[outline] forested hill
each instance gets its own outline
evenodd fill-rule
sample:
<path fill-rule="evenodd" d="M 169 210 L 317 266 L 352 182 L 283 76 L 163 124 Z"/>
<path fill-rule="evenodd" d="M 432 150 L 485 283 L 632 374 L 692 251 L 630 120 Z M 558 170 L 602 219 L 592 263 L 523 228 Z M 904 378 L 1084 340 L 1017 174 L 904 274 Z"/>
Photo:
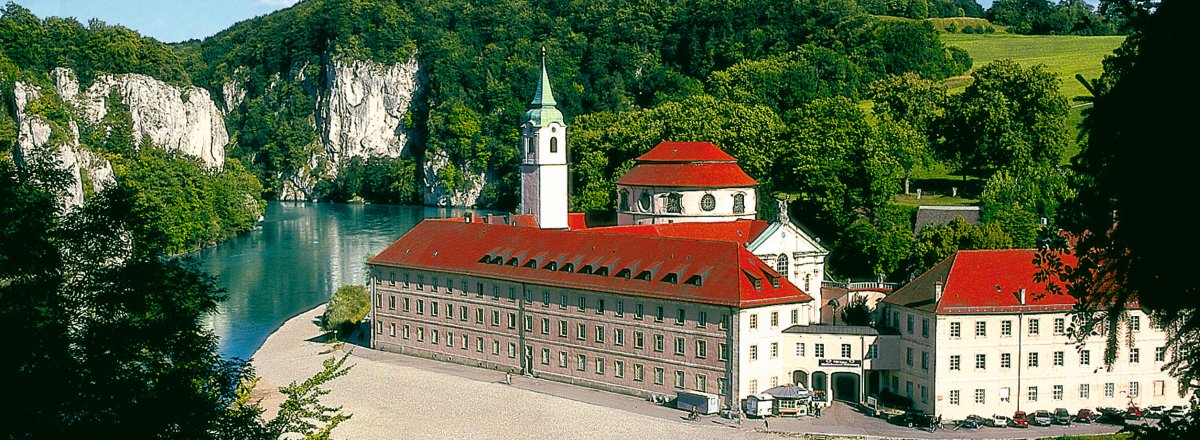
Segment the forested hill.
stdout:
<path fill-rule="evenodd" d="M 344 199 L 357 195 L 376 200 L 466 204 L 512 209 L 515 204 L 517 126 L 533 91 L 539 46 L 547 46 L 555 94 L 568 119 L 599 113 L 622 113 L 710 97 L 723 104 L 752 105 L 782 118 L 813 99 L 841 96 L 861 100 L 869 83 L 889 75 L 911 72 L 933 80 L 960 73 L 971 64 L 964 52 L 945 49 L 927 24 L 872 20 L 853 0 L 798 2 L 782 0 L 587 1 L 488 0 L 307 0 L 287 9 L 238 24 L 210 38 L 176 46 L 193 80 L 226 102 L 232 155 L 252 165 L 274 197 Z M 600 207 L 602 196 L 577 194 L 577 207 Z M 391 124 L 374 133 L 354 132 L 373 120 Z M 583 153 L 589 133 L 582 126 L 573 133 Z M 603 179 L 622 165 L 619 161 L 605 166 Z M 577 168 L 577 176 L 600 171 Z"/>

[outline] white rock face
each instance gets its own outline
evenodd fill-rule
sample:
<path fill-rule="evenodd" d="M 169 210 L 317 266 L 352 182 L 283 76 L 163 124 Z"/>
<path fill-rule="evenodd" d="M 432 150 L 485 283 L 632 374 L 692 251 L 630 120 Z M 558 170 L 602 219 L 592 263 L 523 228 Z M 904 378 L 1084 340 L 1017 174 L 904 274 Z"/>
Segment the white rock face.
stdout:
<path fill-rule="evenodd" d="M 89 123 L 98 123 L 107 113 L 105 101 L 114 90 L 123 104 L 128 106 L 132 117 L 134 134 L 139 143 L 145 135 L 157 146 L 178 151 L 198 158 L 209 167 L 220 169 L 225 161 L 225 147 L 229 140 L 222 113 L 216 106 L 207 90 L 196 87 L 177 87 L 141 74 L 100 75 L 87 90 L 81 92 L 73 71 L 60 67 L 52 72 L 58 91 L 65 101 L 70 102 L 80 109 Z"/>
<path fill-rule="evenodd" d="M 244 99 L 246 92 L 242 82 L 239 78 L 241 77 L 241 67 L 234 72 L 234 79 L 227 80 L 222 86 L 222 97 L 225 104 L 225 113 L 228 113 L 238 106 Z"/>
<path fill-rule="evenodd" d="M 477 204 L 486 180 L 485 173 L 471 173 L 465 170 L 459 169 L 459 174 L 463 176 L 463 184 L 452 192 L 438 180 L 438 172 L 444 168 L 454 166 L 444 151 L 426 151 L 424 167 L 424 180 L 425 192 L 423 201 L 426 205 L 445 206 L 458 206 L 471 207 Z"/>
<path fill-rule="evenodd" d="M 86 184 L 90 184 L 89 190 L 94 193 L 102 190 L 105 186 L 115 184 L 113 169 L 107 159 L 83 149 L 79 146 L 78 128 L 74 121 L 70 121 L 69 126 L 63 128 L 68 138 L 56 145 L 51 145 L 52 129 L 51 123 L 41 116 L 27 112 L 30 103 L 40 98 L 42 92 L 38 87 L 17 81 L 14 85 L 14 99 L 16 106 L 17 142 L 17 157 L 20 162 L 44 159 L 51 161 L 60 169 L 67 172 L 68 178 L 65 188 L 58 188 L 61 203 L 65 210 L 70 210 L 83 205 Z"/>
<path fill-rule="evenodd" d="M 410 58 L 407 62 L 386 66 L 370 62 L 334 60 L 327 69 L 329 88 L 317 106 L 317 122 L 332 170 L 336 173 L 337 165 L 348 158 L 378 156 L 395 157 L 408 152 L 410 135 L 403 124 L 421 85 L 420 67 L 415 58 Z"/>

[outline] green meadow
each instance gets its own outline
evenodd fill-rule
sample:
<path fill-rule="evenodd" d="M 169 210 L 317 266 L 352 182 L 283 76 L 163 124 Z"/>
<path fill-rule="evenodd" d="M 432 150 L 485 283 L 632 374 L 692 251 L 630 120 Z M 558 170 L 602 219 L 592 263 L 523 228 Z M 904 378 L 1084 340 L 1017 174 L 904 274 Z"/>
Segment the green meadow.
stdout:
<path fill-rule="evenodd" d="M 1002 33 L 978 34 L 952 34 L 942 33 L 941 38 L 946 45 L 962 48 L 970 54 L 976 68 L 995 60 L 1007 58 L 1026 66 L 1042 63 L 1061 77 L 1063 94 L 1069 98 L 1088 95 L 1086 89 L 1074 79 L 1074 75 L 1080 74 L 1089 79 L 1099 77 L 1102 71 L 1102 60 L 1123 42 L 1125 36 L 1033 36 Z M 964 89 L 969 82 L 958 79 L 948 84 L 952 92 Z"/>

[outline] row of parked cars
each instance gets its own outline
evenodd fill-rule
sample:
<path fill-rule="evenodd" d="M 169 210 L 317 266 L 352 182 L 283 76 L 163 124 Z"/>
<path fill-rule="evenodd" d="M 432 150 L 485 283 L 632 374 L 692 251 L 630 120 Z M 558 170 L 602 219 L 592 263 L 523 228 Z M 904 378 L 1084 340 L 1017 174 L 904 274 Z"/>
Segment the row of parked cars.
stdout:
<path fill-rule="evenodd" d="M 1154 406 L 1143 408 L 1131 406 L 1124 411 L 1114 408 L 1081 409 L 1073 414 L 1065 408 L 1058 408 L 1053 411 L 1040 410 L 1029 413 L 1022 411 L 1016 411 L 1011 418 L 1003 415 L 994 415 L 989 418 L 971 415 L 955 424 L 955 429 L 978 429 L 984 427 L 1013 427 L 1026 428 L 1030 426 L 1070 425 L 1074 423 L 1096 423 L 1125 424 L 1127 420 L 1147 418 L 1177 417 L 1181 418 L 1186 416 L 1187 411 L 1185 407 L 1178 405 L 1172 407 Z M 940 420 L 921 411 L 909 411 L 893 419 L 894 423 L 916 428 L 933 428 Z"/>

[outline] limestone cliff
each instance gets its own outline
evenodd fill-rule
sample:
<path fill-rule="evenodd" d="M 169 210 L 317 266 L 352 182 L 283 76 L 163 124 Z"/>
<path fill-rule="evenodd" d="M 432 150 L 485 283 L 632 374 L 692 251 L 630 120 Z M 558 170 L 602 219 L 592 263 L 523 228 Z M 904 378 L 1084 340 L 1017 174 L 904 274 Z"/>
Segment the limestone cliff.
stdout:
<path fill-rule="evenodd" d="M 53 182 L 59 192 L 60 202 L 67 210 L 83 205 L 85 193 L 98 192 L 107 185 L 115 184 L 113 170 L 108 160 L 79 146 L 79 130 L 75 121 L 68 121 L 66 127 L 30 111 L 30 104 L 42 98 L 43 91 L 35 86 L 19 81 L 14 84 L 15 121 L 17 128 L 17 148 L 14 152 L 19 164 L 28 166 L 32 162 L 47 163 L 65 172 L 67 178 L 65 182 Z"/>

